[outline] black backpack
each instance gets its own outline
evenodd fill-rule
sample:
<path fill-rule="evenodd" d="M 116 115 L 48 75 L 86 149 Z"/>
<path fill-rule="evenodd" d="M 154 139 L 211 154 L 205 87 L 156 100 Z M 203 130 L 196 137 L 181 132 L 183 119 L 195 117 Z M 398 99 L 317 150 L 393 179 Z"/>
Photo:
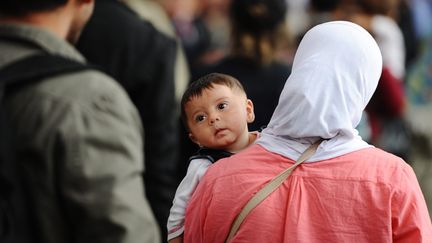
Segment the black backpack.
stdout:
<path fill-rule="evenodd" d="M 5 243 L 26 243 L 33 242 L 35 233 L 30 231 L 32 225 L 28 216 L 29 208 L 26 204 L 24 189 L 18 179 L 17 166 L 14 153 L 13 131 L 8 123 L 7 115 L 1 102 L 5 96 L 17 91 L 27 85 L 33 84 L 47 77 L 89 69 L 94 67 L 60 56 L 47 53 L 41 53 L 24 58 L 0 68 L 0 242 Z"/>

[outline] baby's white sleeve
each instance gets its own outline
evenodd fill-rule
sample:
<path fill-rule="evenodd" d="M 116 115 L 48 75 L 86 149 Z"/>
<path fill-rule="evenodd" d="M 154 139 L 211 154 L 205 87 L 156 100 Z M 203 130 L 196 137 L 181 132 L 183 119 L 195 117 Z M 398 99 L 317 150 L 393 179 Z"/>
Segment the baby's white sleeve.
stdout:
<path fill-rule="evenodd" d="M 170 212 L 167 224 L 168 236 L 168 241 L 180 235 L 184 232 L 184 226 L 185 212 L 191 196 L 195 190 L 199 182 L 211 164 L 212 164 L 208 159 L 191 159 L 186 175 L 179 185 L 176 192 Z"/>

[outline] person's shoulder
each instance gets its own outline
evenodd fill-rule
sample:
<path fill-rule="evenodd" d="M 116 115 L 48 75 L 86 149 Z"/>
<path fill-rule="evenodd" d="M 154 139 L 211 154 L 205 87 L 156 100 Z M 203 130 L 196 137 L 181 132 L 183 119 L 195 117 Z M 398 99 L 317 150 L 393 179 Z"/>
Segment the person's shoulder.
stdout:
<path fill-rule="evenodd" d="M 143 60 L 144 59 L 151 60 L 157 63 L 160 59 L 165 61 L 167 57 L 173 60 L 176 53 L 177 43 L 175 39 L 167 35 L 156 29 L 154 25 L 147 20 L 137 17 L 136 18 L 133 25 L 126 35 L 129 35 L 129 40 L 127 43 L 132 46 L 137 46 L 136 51 L 137 55 Z"/>
<path fill-rule="evenodd" d="M 113 105 L 117 104 L 125 108 L 132 106 L 130 101 L 124 89 L 117 82 L 107 75 L 100 71 L 93 69 L 88 69 L 86 70 L 71 72 L 46 78 L 35 85 L 31 88 L 31 92 L 36 95 L 43 98 L 55 100 L 59 102 L 67 103 L 92 108 L 99 103 L 109 103 Z"/>
<path fill-rule="evenodd" d="M 385 151 L 379 148 L 371 147 L 373 148 L 368 148 L 357 151 L 348 155 L 357 163 L 359 167 L 363 167 L 368 169 L 370 175 L 376 175 L 376 180 L 383 182 L 388 182 L 395 181 L 395 178 L 399 178 L 403 175 L 412 170 L 410 166 L 406 161 L 399 157 L 391 153 Z"/>
<path fill-rule="evenodd" d="M 93 18 L 90 21 L 87 28 L 92 31 L 102 33 L 105 35 L 110 35 L 110 42 L 118 44 L 126 43 L 127 47 L 131 48 L 137 45 L 141 47 L 148 45 L 153 45 L 155 48 L 161 46 L 161 47 L 166 46 L 167 48 L 171 46 L 176 46 L 176 41 L 172 38 L 164 34 L 156 29 L 151 22 L 142 18 L 124 3 L 116 2 L 110 2 L 101 2 L 99 7 L 96 8 Z M 148 52 L 153 49 L 140 48 Z M 113 30 L 116 34 L 112 35 Z"/>
<path fill-rule="evenodd" d="M 277 60 L 273 61 L 271 65 L 276 69 L 285 70 L 285 71 L 287 70 L 291 71 L 292 67 L 292 65 L 288 63 L 283 61 L 282 61 Z"/>
<path fill-rule="evenodd" d="M 376 181 L 390 186 L 391 188 L 405 190 L 408 184 L 412 185 L 417 184 L 416 180 L 416 176 L 414 171 L 409 162 L 393 154 L 378 148 L 369 149 L 371 157 L 372 155 L 376 159 L 371 161 L 375 163 L 376 177 Z M 374 164 L 368 164 L 374 168 Z"/>
<path fill-rule="evenodd" d="M 400 31 L 400 28 L 395 20 L 390 17 L 383 15 L 374 15 L 372 19 L 372 26 L 373 30 L 376 29 L 377 29 L 380 31 L 390 31 L 388 30 L 395 31 Z"/>
<path fill-rule="evenodd" d="M 238 153 L 234 154 L 230 157 L 222 158 L 212 165 L 209 169 L 207 173 L 209 180 L 216 180 L 223 177 L 228 176 L 235 176 L 243 173 L 247 173 L 251 171 L 255 171 L 259 166 L 264 164 L 274 159 L 275 154 L 272 154 L 259 145 L 258 144 L 254 144 Z"/>
<path fill-rule="evenodd" d="M 165 34 L 157 29 L 149 20 L 142 18 L 136 13 L 128 7 L 124 6 L 125 7 L 123 17 L 124 24 L 128 27 L 122 29 L 125 36 L 131 36 L 135 39 L 139 41 L 146 40 L 154 40 L 153 43 L 158 44 L 162 46 L 167 45 L 171 45 L 176 44 L 175 39 Z"/>
<path fill-rule="evenodd" d="M 399 169 L 403 167 L 407 164 L 403 159 L 393 154 L 376 147 L 365 148 L 360 150 L 349 153 L 341 157 L 342 159 L 347 161 L 351 161 L 359 166 L 381 169 L 390 170 Z"/>
<path fill-rule="evenodd" d="M 358 156 L 362 156 L 367 160 L 373 161 L 375 163 L 380 163 L 389 164 L 389 163 L 393 165 L 405 164 L 406 162 L 401 158 L 397 156 L 382 149 L 374 147 L 372 147 L 360 151 Z"/>
<path fill-rule="evenodd" d="M 277 80 L 282 80 L 284 84 L 286 80 L 290 74 L 292 69 L 291 65 L 287 64 L 288 63 L 278 61 L 274 61 L 269 67 L 269 72 L 274 75 L 275 75 L 276 80 L 279 76 L 279 79 Z"/>
<path fill-rule="evenodd" d="M 160 48 L 157 50 L 169 50 L 171 51 L 176 49 L 177 43 L 175 39 L 165 34 L 157 29 L 156 28 L 153 24 L 146 20 L 142 19 L 140 19 L 140 28 L 145 29 L 147 33 L 143 32 L 140 33 L 142 39 L 143 38 L 151 39 L 154 46 L 154 48 Z"/>

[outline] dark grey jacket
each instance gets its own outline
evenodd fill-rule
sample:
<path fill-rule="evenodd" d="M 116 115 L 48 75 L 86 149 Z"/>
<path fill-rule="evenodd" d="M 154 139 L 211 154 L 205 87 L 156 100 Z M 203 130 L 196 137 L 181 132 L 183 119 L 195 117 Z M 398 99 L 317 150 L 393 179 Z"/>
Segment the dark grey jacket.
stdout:
<path fill-rule="evenodd" d="M 99 65 L 117 80 L 125 89 L 138 109 L 144 128 L 144 149 L 146 171 L 144 177 L 146 188 L 146 194 L 163 234 L 162 239 L 166 238 L 166 225 L 169 213 L 178 183 L 176 175 L 179 148 L 178 125 L 178 118 L 174 88 L 174 64 L 176 52 L 176 41 L 158 32 L 149 22 L 142 19 L 119 0 L 98 0 L 92 17 L 83 31 L 77 46 L 80 51 L 91 63 Z"/>
<path fill-rule="evenodd" d="M 159 235 L 155 220 L 144 194 L 141 174 L 143 170 L 142 129 L 137 111 L 122 88 L 111 78 L 95 70 L 87 70 L 47 78 L 20 90 L 12 95 L 6 95 L 4 100 L 7 112 L 17 133 L 15 139 L 19 166 L 18 175 L 27 191 L 26 199 L 35 242 L 52 243 L 75 242 L 99 242 L 159 242 Z M 0 68 L 14 61 L 43 50 L 64 56 L 80 62 L 85 62 L 84 58 L 69 44 L 44 30 L 22 25 L 0 25 Z"/>

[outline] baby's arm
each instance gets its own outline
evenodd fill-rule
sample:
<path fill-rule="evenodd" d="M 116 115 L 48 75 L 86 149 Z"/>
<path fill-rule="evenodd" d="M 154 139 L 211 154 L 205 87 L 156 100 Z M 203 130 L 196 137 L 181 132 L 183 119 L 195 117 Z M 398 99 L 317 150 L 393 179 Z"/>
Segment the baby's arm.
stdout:
<path fill-rule="evenodd" d="M 182 236 L 184 229 L 184 224 L 185 214 L 188 203 L 200 180 L 207 170 L 212 163 L 209 160 L 200 158 L 191 160 L 186 175 L 178 187 L 174 198 L 167 224 L 168 234 L 168 242 L 182 242 L 183 238 Z"/>

